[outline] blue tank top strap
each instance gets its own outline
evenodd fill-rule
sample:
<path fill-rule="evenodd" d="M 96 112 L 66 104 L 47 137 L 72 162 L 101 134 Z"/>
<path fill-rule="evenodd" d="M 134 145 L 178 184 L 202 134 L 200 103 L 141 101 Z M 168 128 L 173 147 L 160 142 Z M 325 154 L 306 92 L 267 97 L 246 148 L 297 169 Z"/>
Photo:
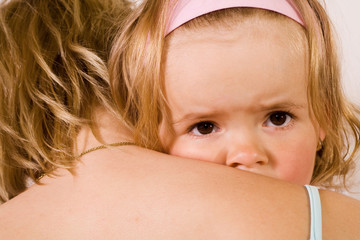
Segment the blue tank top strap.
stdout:
<path fill-rule="evenodd" d="M 311 217 L 310 239 L 311 240 L 322 240 L 322 218 L 321 203 L 318 188 L 309 185 L 305 185 L 306 188 L 309 196 L 310 207 Z"/>

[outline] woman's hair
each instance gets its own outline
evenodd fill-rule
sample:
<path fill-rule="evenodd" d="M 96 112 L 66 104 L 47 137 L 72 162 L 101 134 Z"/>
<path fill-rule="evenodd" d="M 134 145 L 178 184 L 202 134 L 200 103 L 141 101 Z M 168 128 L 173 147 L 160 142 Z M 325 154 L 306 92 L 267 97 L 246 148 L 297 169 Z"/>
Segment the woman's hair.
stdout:
<path fill-rule="evenodd" d="M 162 0 L 155 1 L 145 0 L 131 15 L 125 25 L 114 44 L 109 62 L 109 67 L 112 93 L 120 111 L 129 125 L 133 126 L 137 143 L 149 148 L 163 151 L 165 146 L 161 146 L 159 138 L 159 124 L 169 120 L 169 109 L 166 103 L 166 94 L 164 90 L 163 72 L 161 63 L 165 54 L 167 38 L 172 36 L 164 37 L 167 17 L 176 1 Z M 340 80 L 340 70 L 332 28 L 329 18 L 321 4 L 316 0 L 293 0 L 302 16 L 306 26 L 299 28 L 308 48 L 307 53 L 309 65 L 308 99 L 316 120 L 326 133 L 326 137 L 322 144 L 322 148 L 317 153 L 315 166 L 311 184 L 335 187 L 338 185 L 333 182 L 339 177 L 343 182 L 338 186 L 345 186 L 345 177 L 353 166 L 355 155 L 358 150 L 360 142 L 360 133 L 359 109 L 347 101 L 342 91 Z M 178 28 L 196 28 L 211 24 L 224 18 L 229 20 L 229 15 L 240 14 L 244 18 L 250 18 L 261 15 L 278 16 L 278 19 L 285 19 L 279 14 L 260 14 L 267 11 L 256 9 L 238 10 L 228 9 L 199 17 Z"/>
<path fill-rule="evenodd" d="M 34 180 L 42 173 L 50 173 L 53 169 L 60 167 L 71 169 L 75 163 L 75 157 L 74 146 L 77 134 L 81 126 L 85 124 L 91 124 L 94 109 L 98 106 L 102 106 L 114 112 L 110 91 L 107 63 L 112 41 L 126 16 L 130 13 L 131 4 L 124 0 L 11 0 L 0 3 L 0 82 L 1 86 L 0 95 L 0 203 L 8 200 L 23 191 L 26 187 L 26 180 L 30 178 Z"/>

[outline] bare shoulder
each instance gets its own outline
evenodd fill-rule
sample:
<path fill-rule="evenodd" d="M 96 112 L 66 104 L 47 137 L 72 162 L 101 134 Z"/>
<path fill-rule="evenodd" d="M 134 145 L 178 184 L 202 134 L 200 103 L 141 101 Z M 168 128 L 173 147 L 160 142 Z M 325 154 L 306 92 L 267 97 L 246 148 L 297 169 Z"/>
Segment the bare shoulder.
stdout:
<path fill-rule="evenodd" d="M 335 192 L 329 191 L 320 191 L 323 218 L 323 233 L 324 239 L 359 239 L 360 233 L 360 201 L 343 195 Z M 337 238 L 333 236 L 339 236 Z"/>
<path fill-rule="evenodd" d="M 76 225 L 70 222 L 76 223 L 74 218 L 77 214 L 73 214 L 74 206 L 76 206 L 76 201 L 73 194 L 71 174 L 64 170 L 64 174 L 55 178 L 44 180 L 47 182 L 42 185 L 34 185 L 24 192 L 0 206 L 0 239 L 61 239 L 66 239 L 66 236 L 70 236 L 69 232 L 74 232 Z"/>
<path fill-rule="evenodd" d="M 178 158 L 131 146 L 132 147 L 110 149 L 89 154 L 79 165 L 76 176 L 66 173 L 56 178 L 46 178 L 43 185 L 34 187 L 0 207 L 0 239 L 74 239 L 283 239 L 307 239 L 309 232 L 309 206 L 305 188 L 265 177 L 210 163 Z M 335 193 L 321 192 L 324 210 L 333 209 L 325 218 L 345 218 L 342 222 L 325 221 L 324 229 L 329 229 L 336 224 L 345 224 L 351 217 L 344 216 L 351 210 L 357 224 L 358 218 L 355 213 L 360 209 L 359 203 Z M 344 229 L 350 232 L 347 236 L 355 236 L 355 229 L 349 227 Z M 353 206 L 348 209 L 342 205 L 343 201 Z"/>

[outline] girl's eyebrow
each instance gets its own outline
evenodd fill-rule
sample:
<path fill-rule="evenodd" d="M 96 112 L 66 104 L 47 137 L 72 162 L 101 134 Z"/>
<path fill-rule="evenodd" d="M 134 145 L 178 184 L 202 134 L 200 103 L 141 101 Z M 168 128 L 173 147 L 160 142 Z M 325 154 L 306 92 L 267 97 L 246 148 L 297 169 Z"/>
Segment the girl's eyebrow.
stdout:
<path fill-rule="evenodd" d="M 202 111 L 190 112 L 180 116 L 180 117 L 175 118 L 173 122 L 170 124 L 175 125 L 176 125 L 181 123 L 185 121 L 198 120 L 205 120 L 224 113 L 220 112 L 222 111 L 216 110 L 214 111 L 210 110 L 208 111 Z M 285 109 L 283 110 L 290 109 L 302 109 L 306 108 L 306 104 L 299 104 L 291 102 L 279 102 L 275 103 L 263 104 L 259 103 L 259 106 L 255 107 L 251 110 L 249 111 L 261 111 L 259 112 L 265 111 L 278 110 Z"/>
<path fill-rule="evenodd" d="M 259 106 L 259 110 L 262 111 L 273 109 L 301 109 L 306 108 L 306 104 L 299 104 L 291 102 L 279 102 L 279 103 L 261 104 L 260 102 Z"/>
<path fill-rule="evenodd" d="M 220 111 L 215 111 L 217 112 L 191 112 L 181 116 L 181 117 L 176 118 L 175 121 L 172 122 L 172 125 L 176 125 L 181 123 L 185 121 L 198 120 L 204 120 L 209 119 L 217 115 L 221 114 Z"/>

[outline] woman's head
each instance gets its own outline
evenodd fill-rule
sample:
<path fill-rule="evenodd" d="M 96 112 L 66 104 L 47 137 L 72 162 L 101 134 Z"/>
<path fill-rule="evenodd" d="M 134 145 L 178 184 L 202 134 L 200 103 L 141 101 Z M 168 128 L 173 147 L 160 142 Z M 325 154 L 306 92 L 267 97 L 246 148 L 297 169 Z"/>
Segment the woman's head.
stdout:
<path fill-rule="evenodd" d="M 196 107 L 187 100 L 202 90 L 193 91 L 192 87 L 199 87 L 200 79 L 204 80 L 203 72 L 207 70 L 208 78 L 211 74 L 219 78 L 235 69 L 238 76 L 250 76 L 241 73 L 251 68 L 253 74 L 275 74 L 281 70 L 268 69 L 260 70 L 259 65 L 273 67 L 278 63 L 279 55 L 274 54 L 278 59 L 266 61 L 267 51 L 272 52 L 280 46 L 291 56 L 288 60 L 297 64 L 284 64 L 283 73 L 290 68 L 303 75 L 302 98 L 306 100 L 306 108 L 309 131 L 307 136 L 299 132 L 298 139 L 294 135 L 283 141 L 284 148 L 279 147 L 276 153 L 283 158 L 288 152 L 301 157 L 304 152 L 298 152 L 292 143 L 297 143 L 300 149 L 307 144 L 312 145 L 308 148 L 310 163 L 315 161 L 312 179 L 312 184 L 329 184 L 335 175 L 343 176 L 347 173 L 353 160 L 351 155 L 346 162 L 344 158 L 348 146 L 344 135 L 355 137 L 357 143 L 359 123 L 350 106 L 345 101 L 340 88 L 338 63 L 330 25 L 327 15 L 318 1 L 309 1 L 294 1 L 304 23 L 305 27 L 280 14 L 258 9 L 228 9 L 203 15 L 186 23 L 164 38 L 169 23 L 165 21 L 170 14 L 174 1 L 157 3 L 145 2 L 135 18 L 137 22 L 133 25 L 130 24 L 132 33 L 139 34 L 136 40 L 128 40 L 139 43 L 142 29 L 144 51 L 140 51 L 136 57 L 138 73 L 131 72 L 126 69 L 120 73 L 127 76 L 127 84 L 135 88 L 143 83 L 155 90 L 151 99 L 143 100 L 138 92 L 130 90 L 131 94 L 141 99 L 134 104 L 131 100 L 128 105 L 136 109 L 137 116 L 131 120 L 136 128 L 139 122 L 153 122 L 166 127 L 161 133 L 172 131 L 172 135 L 166 137 L 164 149 L 174 153 L 174 147 L 178 138 L 174 124 L 174 109 L 186 106 Z M 258 53 L 257 62 L 253 58 L 246 62 L 247 56 L 234 60 L 246 63 L 238 67 L 234 63 L 228 72 L 219 70 L 226 65 L 230 65 L 229 56 L 236 53 L 244 54 L 261 38 L 261 45 L 269 45 Z M 238 101 L 246 89 L 255 95 L 254 89 L 274 87 L 270 84 L 261 86 L 252 82 L 249 77 L 248 86 L 228 88 L 233 92 L 223 98 L 231 96 Z M 198 145 L 190 144 L 178 148 L 180 155 L 207 160 L 210 155 L 204 155 L 204 148 L 199 151 Z M 132 70 L 131 63 L 126 60 L 132 59 L 132 47 L 118 51 L 121 64 Z M 227 55 L 218 52 L 218 58 L 211 52 L 230 45 L 236 49 L 228 51 Z M 206 131 L 216 126 L 205 120 L 213 120 L 208 116 L 202 120 L 207 124 L 200 127 Z M 149 100 L 153 104 L 147 112 L 158 112 L 149 118 L 141 109 L 149 107 Z M 261 141 L 274 144 L 270 147 L 274 149 L 276 138 L 262 138 Z M 140 134 L 145 138 L 152 134 L 142 126 Z M 209 84 L 225 91 L 221 84 L 209 81 Z M 285 90 L 292 94 L 292 86 L 299 89 L 301 85 L 290 85 Z M 287 118 L 284 110 L 280 107 L 282 113 L 274 119 Z M 303 60 L 302 65 L 295 61 L 296 55 Z M 258 148 L 263 148 L 261 152 L 266 152 L 266 148 L 259 143 Z M 185 130 L 189 132 L 195 130 L 193 126 Z M 318 142 L 322 142 L 321 149 L 317 150 Z M 155 136 L 152 142 L 157 142 L 159 137 Z M 242 94 L 235 95 L 235 88 Z M 171 78 L 177 78 L 177 86 Z M 283 87 L 290 82 L 284 80 Z M 246 54 L 250 57 L 256 51 Z M 115 60 L 111 66 L 118 66 Z M 255 142 L 258 137 L 248 140 Z M 189 153 L 190 146 L 195 152 Z M 348 132 L 349 125 L 353 131 Z M 200 152 L 201 158 L 195 155 Z M 204 89 L 208 87 L 202 82 Z M 295 142 L 301 138 L 303 142 Z M 245 64 L 249 68 L 242 68 Z M 213 142 L 213 146 L 220 147 Z M 186 62 L 186 53 L 189 58 Z M 152 27 L 156 25 L 159 30 Z M 213 150 L 212 145 L 207 146 Z M 239 112 L 232 110 L 234 114 Z M 278 37 L 278 42 L 274 41 Z"/>
<path fill-rule="evenodd" d="M 0 12 L 0 81 L 1 85 L 0 98 L 0 171 L 0 200 L 5 201 L 14 196 L 25 189 L 25 179 L 29 177 L 36 178 L 39 174 L 48 172 L 57 167 L 71 168 L 74 164 L 73 144 L 78 131 L 81 126 L 90 122 L 95 106 L 103 106 L 112 109 L 107 68 L 106 64 L 111 46 L 111 42 L 115 35 L 117 28 L 121 28 L 121 23 L 130 10 L 130 4 L 125 1 L 113 0 L 88 0 L 84 1 L 74 0 L 38 0 L 34 1 L 20 0 L 2 2 Z"/>

